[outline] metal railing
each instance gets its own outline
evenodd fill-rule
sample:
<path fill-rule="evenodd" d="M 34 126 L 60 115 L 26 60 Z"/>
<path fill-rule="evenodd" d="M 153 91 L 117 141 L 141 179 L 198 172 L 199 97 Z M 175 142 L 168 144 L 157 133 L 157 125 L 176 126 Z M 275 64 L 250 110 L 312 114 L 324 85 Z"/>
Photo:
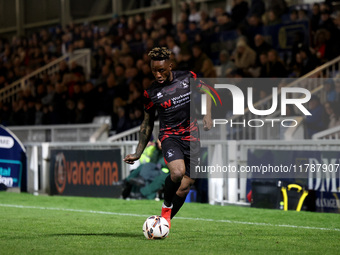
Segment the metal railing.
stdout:
<path fill-rule="evenodd" d="M 108 138 L 108 142 L 129 141 L 138 141 L 139 139 L 139 133 L 140 127 L 138 126 L 120 133 L 112 136 Z"/>
<path fill-rule="evenodd" d="M 340 138 L 340 126 L 337 126 L 317 133 L 312 136 L 312 139 L 317 140 L 317 139 L 330 140 L 339 140 Z"/>
<path fill-rule="evenodd" d="M 129 141 L 137 141 L 139 140 L 139 136 L 140 126 L 133 128 L 118 134 L 116 134 L 108 138 L 108 142 Z M 200 132 L 200 135 L 201 139 L 208 140 L 213 140 L 218 139 L 225 140 L 226 136 L 227 130 L 224 126 L 221 125 L 208 131 L 204 131 Z M 155 121 L 154 125 L 153 134 L 154 139 L 158 139 L 159 131 L 159 121 Z M 203 125 L 202 121 L 198 121 L 198 123 L 200 130 L 203 130 Z"/>
<path fill-rule="evenodd" d="M 91 142 L 108 138 L 108 131 L 107 124 L 77 124 L 75 125 L 54 125 L 32 126 L 12 126 L 8 127 L 18 138 L 18 139 L 24 143 L 31 142 L 79 142 L 83 141 L 84 142 L 88 141 L 92 138 Z"/>
<path fill-rule="evenodd" d="M 112 135 L 114 136 L 109 137 L 107 141 L 110 142 L 129 141 L 137 141 L 139 140 L 139 136 L 140 126 L 138 126 L 131 129 L 125 131 L 118 134 Z M 154 125 L 153 134 L 154 139 L 156 139 L 158 138 L 159 130 L 159 121 L 155 121 Z"/>
<path fill-rule="evenodd" d="M 91 73 L 91 53 L 90 49 L 82 49 L 74 51 L 74 53 L 63 56 L 40 68 L 36 70 L 31 73 L 0 90 L 0 102 L 10 102 L 17 99 L 18 93 L 31 85 L 30 83 L 30 79 L 35 78 L 42 78 L 42 76 L 46 74 L 50 76 L 59 72 L 59 64 L 65 60 L 68 64 L 75 62 L 80 65 L 83 66 L 86 78 L 89 78 Z"/>

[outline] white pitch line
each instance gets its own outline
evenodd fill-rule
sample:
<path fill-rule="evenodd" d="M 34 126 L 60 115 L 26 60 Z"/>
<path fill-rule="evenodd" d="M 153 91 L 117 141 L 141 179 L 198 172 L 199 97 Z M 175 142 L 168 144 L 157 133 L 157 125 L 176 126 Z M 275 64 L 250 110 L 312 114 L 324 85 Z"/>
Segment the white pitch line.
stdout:
<path fill-rule="evenodd" d="M 221 220 L 202 218 L 177 217 L 175 219 L 184 220 L 204 221 L 211 222 L 217 222 L 234 224 L 253 225 L 263 226 L 276 227 L 294 228 L 301 229 L 317 230 L 334 231 L 340 231 L 340 229 L 336 228 L 322 228 L 318 227 L 300 226 L 293 225 L 277 224 L 264 223 L 252 222 L 247 222 L 227 220 Z M 43 210 L 60 211 L 75 212 L 88 213 L 97 214 L 114 215 L 121 216 L 144 217 L 148 217 L 151 215 L 146 215 L 126 213 L 109 212 L 103 211 L 86 210 L 76 209 L 62 208 L 44 207 L 28 206 L 20 205 L 4 204 L 0 204 L 0 207 L 6 207 L 26 209 L 36 209 Z"/>

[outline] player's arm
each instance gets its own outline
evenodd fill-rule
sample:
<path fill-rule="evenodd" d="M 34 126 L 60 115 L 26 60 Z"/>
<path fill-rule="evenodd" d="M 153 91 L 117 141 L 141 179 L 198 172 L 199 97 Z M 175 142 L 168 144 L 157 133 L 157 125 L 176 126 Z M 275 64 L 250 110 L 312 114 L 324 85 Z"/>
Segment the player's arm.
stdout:
<path fill-rule="evenodd" d="M 129 164 L 133 164 L 134 162 L 140 158 L 146 146 L 150 140 L 152 133 L 154 125 L 155 115 L 155 111 L 153 110 L 148 112 L 144 112 L 144 119 L 140 127 L 139 140 L 139 142 L 137 146 L 136 151 L 134 154 L 130 154 L 125 157 L 124 161 Z"/>
<path fill-rule="evenodd" d="M 206 107 L 207 111 L 205 116 L 203 118 L 203 127 L 206 131 L 211 129 L 212 127 L 211 110 L 212 101 L 210 96 L 205 92 L 203 92 L 207 94 L 206 99 L 207 97 L 206 103 Z M 210 89 L 206 86 L 202 84 L 202 88 L 205 89 L 200 91 L 210 91 Z"/>

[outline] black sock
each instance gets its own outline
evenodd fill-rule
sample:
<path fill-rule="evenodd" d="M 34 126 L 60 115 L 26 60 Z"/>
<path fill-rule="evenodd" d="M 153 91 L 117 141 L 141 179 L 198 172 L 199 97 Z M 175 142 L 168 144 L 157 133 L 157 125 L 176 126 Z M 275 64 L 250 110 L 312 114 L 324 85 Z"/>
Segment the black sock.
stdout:
<path fill-rule="evenodd" d="M 165 206 L 170 207 L 172 203 L 173 198 L 177 191 L 180 186 L 181 182 L 176 183 L 172 181 L 170 175 L 165 179 L 164 196 L 164 202 Z"/>
<path fill-rule="evenodd" d="M 173 207 L 171 213 L 171 219 L 175 216 L 180 209 L 184 203 L 186 198 L 186 195 L 185 197 L 181 197 L 176 194 L 175 194 L 172 201 L 173 205 Z"/>

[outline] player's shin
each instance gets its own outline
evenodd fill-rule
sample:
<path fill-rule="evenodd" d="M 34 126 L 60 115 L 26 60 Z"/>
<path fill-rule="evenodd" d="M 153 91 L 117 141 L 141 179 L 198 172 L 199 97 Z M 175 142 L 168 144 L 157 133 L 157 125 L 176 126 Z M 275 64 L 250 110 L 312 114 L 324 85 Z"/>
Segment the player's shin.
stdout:
<path fill-rule="evenodd" d="M 176 183 L 172 181 L 171 176 L 170 174 L 165 180 L 164 195 L 164 205 L 167 207 L 171 207 L 173 198 L 177 191 L 180 186 L 181 182 Z"/>
<path fill-rule="evenodd" d="M 173 207 L 171 211 L 171 219 L 175 216 L 180 209 L 184 203 L 186 198 L 186 194 L 184 197 L 181 197 L 176 194 L 174 195 L 176 196 L 174 196 L 172 201 Z"/>

